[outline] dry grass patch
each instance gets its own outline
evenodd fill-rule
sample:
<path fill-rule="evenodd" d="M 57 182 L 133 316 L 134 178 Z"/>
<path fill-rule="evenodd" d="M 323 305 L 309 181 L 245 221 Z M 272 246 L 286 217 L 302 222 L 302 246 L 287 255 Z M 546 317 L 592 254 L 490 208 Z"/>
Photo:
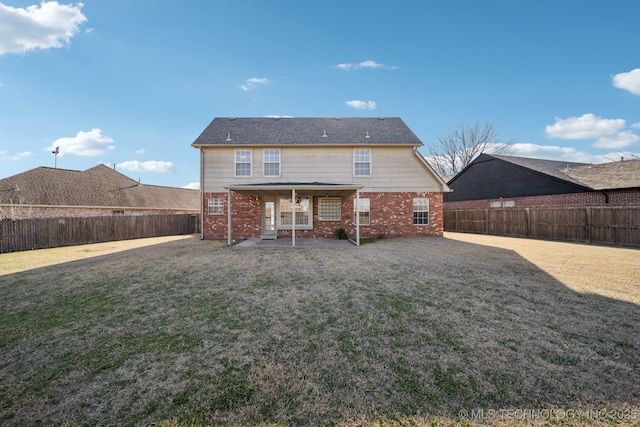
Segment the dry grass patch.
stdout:
<path fill-rule="evenodd" d="M 0 420 L 1 424 L 157 425 L 443 425 L 537 423 L 575 425 L 576 418 L 526 419 L 470 418 L 471 411 L 510 409 L 627 409 L 629 417 L 579 418 L 578 424 L 638 423 L 640 402 L 640 319 L 636 281 L 617 281 L 613 291 L 607 281 L 587 293 L 574 287 L 592 273 L 582 265 L 578 278 L 564 279 L 520 250 L 459 241 L 452 238 L 384 240 L 359 247 L 327 248 L 228 248 L 222 243 L 191 238 L 0 276 Z M 605 296 L 608 292 L 627 296 L 627 301 Z"/>

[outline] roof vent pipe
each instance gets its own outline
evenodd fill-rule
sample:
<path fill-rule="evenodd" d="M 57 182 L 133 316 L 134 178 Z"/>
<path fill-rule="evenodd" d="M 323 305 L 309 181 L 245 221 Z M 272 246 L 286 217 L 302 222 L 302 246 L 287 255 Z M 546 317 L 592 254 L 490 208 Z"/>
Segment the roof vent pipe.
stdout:
<path fill-rule="evenodd" d="M 326 129 L 325 131 L 324 129 L 322 137 L 325 138 L 327 137 Z"/>

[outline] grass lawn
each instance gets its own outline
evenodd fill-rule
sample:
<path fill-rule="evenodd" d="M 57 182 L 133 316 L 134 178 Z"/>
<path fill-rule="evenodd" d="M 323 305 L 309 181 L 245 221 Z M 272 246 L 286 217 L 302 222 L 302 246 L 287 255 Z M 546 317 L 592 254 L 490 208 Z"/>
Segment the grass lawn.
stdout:
<path fill-rule="evenodd" d="M 326 248 L 227 248 L 223 242 L 201 241 L 193 235 L 145 245 L 100 253 L 100 245 L 0 255 L 0 425 L 146 425 L 171 426 L 228 425 L 515 425 L 597 425 L 640 424 L 640 250 L 449 234 L 444 238 L 380 240 L 360 247 Z M 83 256 L 68 256 L 65 251 L 81 251 Z"/>

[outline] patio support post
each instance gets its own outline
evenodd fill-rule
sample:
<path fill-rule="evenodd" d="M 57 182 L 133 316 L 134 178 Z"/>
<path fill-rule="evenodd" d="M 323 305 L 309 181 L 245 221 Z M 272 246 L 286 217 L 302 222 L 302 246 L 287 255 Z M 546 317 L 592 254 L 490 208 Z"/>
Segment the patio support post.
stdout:
<path fill-rule="evenodd" d="M 360 244 L 360 215 L 359 217 L 360 210 L 359 212 L 360 189 L 356 190 L 356 245 L 359 246 Z"/>
<path fill-rule="evenodd" d="M 295 247 L 295 235 L 296 215 L 295 217 L 296 212 L 295 208 L 296 198 L 296 194 L 295 189 L 292 189 L 292 246 Z"/>
<path fill-rule="evenodd" d="M 231 213 L 232 209 L 231 203 L 232 204 L 231 190 L 229 188 L 228 193 L 228 225 L 227 223 L 228 231 L 228 246 L 231 246 L 232 242 L 232 217 Z"/>

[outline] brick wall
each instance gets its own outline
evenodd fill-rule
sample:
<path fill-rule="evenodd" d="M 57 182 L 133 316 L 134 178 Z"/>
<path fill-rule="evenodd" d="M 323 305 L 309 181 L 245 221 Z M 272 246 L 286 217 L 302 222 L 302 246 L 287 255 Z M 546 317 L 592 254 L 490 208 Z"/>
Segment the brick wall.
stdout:
<path fill-rule="evenodd" d="M 48 218 L 66 218 L 108 216 L 114 215 L 114 211 L 122 211 L 124 216 L 137 215 L 159 215 L 182 214 L 200 214 L 195 210 L 185 210 L 133 209 L 126 209 L 114 207 L 104 208 L 63 207 L 29 206 L 11 205 L 13 206 L 0 206 L 0 219 L 12 219 L 16 220 L 21 219 Z"/>
<path fill-rule="evenodd" d="M 598 191 L 578 193 L 511 198 L 482 200 L 473 200 L 453 202 L 445 202 L 444 209 L 451 209 L 489 208 L 491 202 L 508 201 L 514 201 L 514 207 L 562 206 L 599 206 L 603 205 L 616 206 L 627 206 L 640 205 L 640 189 L 623 190 L 607 191 L 607 196 L 602 192 Z"/>
<path fill-rule="evenodd" d="M 617 206 L 636 206 L 640 205 L 640 189 L 630 189 L 628 190 L 620 190 L 607 192 L 609 197 L 609 204 Z"/>
<path fill-rule="evenodd" d="M 396 193 L 363 193 L 359 197 L 370 199 L 370 225 L 360 225 L 360 238 L 400 237 L 409 236 L 443 236 L 443 193 L 418 192 Z M 233 226 L 232 237 L 236 239 L 259 238 L 261 233 L 261 198 L 256 196 L 244 196 L 232 191 L 232 222 Z M 355 194 L 341 197 L 341 221 L 319 221 L 318 216 L 318 197 L 313 198 L 313 230 L 296 229 L 296 238 L 334 238 L 337 228 L 344 228 L 351 239 L 356 237 L 356 229 L 354 211 Z M 205 239 L 227 239 L 227 228 L 228 210 L 227 193 L 205 193 L 203 202 L 204 216 L 203 234 Z M 430 212 L 429 225 L 413 225 L 413 198 L 430 198 Z M 220 198 L 224 200 L 223 215 L 208 215 L 208 198 Z M 278 238 L 288 238 L 292 235 L 291 230 L 278 230 Z"/>

